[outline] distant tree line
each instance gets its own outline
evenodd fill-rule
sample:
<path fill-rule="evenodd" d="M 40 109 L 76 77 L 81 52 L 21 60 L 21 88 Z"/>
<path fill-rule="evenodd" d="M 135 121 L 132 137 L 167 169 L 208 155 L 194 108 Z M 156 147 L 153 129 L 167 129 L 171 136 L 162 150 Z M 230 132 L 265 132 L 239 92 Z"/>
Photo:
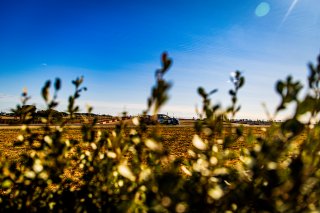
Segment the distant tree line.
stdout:
<path fill-rule="evenodd" d="M 0 112 L 0 124 L 18 124 L 23 123 L 24 119 L 25 121 L 27 116 L 33 118 L 28 122 L 33 124 L 42 123 L 40 119 L 51 117 L 50 122 L 53 124 L 61 122 L 63 119 L 69 116 L 69 113 L 59 111 L 54 109 L 38 110 L 37 109 L 35 105 L 21 105 L 23 106 L 15 108 L 11 113 L 5 112 Z M 105 115 L 107 114 L 100 115 L 92 113 L 80 113 L 76 112 L 78 113 L 74 113 L 74 117 L 73 121 L 80 122 L 83 117 L 87 118 L 102 117 L 105 119 L 111 119 L 114 117 L 111 115 Z"/>
<path fill-rule="evenodd" d="M 280 123 L 283 121 L 279 120 L 262 120 L 256 119 L 258 120 L 244 119 L 230 119 L 229 121 L 232 123 L 244 124 L 253 125 L 270 125 L 274 123 Z"/>

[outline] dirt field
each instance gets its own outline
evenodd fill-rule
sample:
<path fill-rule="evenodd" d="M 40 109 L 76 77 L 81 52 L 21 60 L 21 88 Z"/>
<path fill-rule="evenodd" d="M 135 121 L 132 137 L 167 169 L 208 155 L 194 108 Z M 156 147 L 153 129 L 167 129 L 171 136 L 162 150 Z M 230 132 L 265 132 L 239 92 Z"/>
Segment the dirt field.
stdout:
<path fill-rule="evenodd" d="M 164 147 L 168 149 L 171 155 L 178 157 L 186 157 L 188 149 L 191 145 L 192 139 L 195 133 L 192 123 L 188 122 L 178 126 L 161 126 L 157 127 L 159 132 L 162 137 Z M 8 159 L 14 159 L 18 158 L 20 154 L 26 151 L 26 148 L 20 147 L 14 147 L 13 144 L 17 138 L 20 133 L 20 126 L 0 126 L 0 147 L 1 155 L 6 157 Z M 81 139 L 81 135 L 80 126 L 73 126 L 71 127 L 67 127 L 64 137 L 66 138 Z M 243 128 L 245 136 L 250 130 L 256 136 L 265 134 L 266 127 L 252 126 Z M 231 147 L 234 149 L 239 149 L 242 147 L 250 146 L 253 144 L 247 144 L 241 137 L 240 140 Z M 103 130 L 113 130 L 114 126 L 99 126 L 96 128 Z M 39 126 L 34 126 L 34 131 L 38 131 Z M 150 125 L 149 129 L 156 128 L 156 127 Z"/>

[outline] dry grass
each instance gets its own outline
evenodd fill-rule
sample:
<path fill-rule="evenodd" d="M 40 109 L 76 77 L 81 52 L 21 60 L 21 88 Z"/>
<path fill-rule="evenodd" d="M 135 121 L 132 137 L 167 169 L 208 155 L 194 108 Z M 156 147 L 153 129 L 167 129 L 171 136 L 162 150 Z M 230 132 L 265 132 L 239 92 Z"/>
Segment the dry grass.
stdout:
<path fill-rule="evenodd" d="M 148 127 L 150 132 L 156 128 L 159 135 L 161 135 L 161 139 L 164 147 L 168 150 L 170 155 L 174 158 L 189 158 L 188 150 L 191 148 L 193 137 L 196 133 L 192 125 L 188 126 L 160 126 L 156 127 L 152 126 Z M 20 158 L 21 154 L 28 152 L 27 147 L 16 147 L 14 144 L 21 132 L 19 127 L 14 128 L 0 128 L 0 156 L 8 161 L 14 161 Z M 243 136 L 238 139 L 230 148 L 236 153 L 240 153 L 241 148 L 248 148 L 254 145 L 245 140 L 250 133 L 255 136 L 263 137 L 266 133 L 266 127 L 252 126 L 246 126 L 243 130 Z M 73 185 L 73 188 L 77 188 L 79 184 L 84 184 L 80 182 L 82 174 L 80 170 L 74 168 L 65 171 L 63 176 L 67 179 L 71 179 L 75 180 L 76 185 Z M 81 127 L 67 127 L 63 136 L 66 139 L 73 139 L 81 141 L 82 138 Z M 236 166 L 239 162 L 238 158 L 234 159 L 230 159 L 227 163 L 230 166 Z M 115 129 L 112 126 L 102 127 L 101 126 L 96 129 L 111 131 Z M 302 136 L 296 139 L 297 149 L 299 144 L 304 140 L 305 136 L 304 133 Z M 55 189 L 55 185 L 51 183 L 49 187 L 53 190 Z M 228 128 L 224 131 L 234 131 L 236 128 L 228 129 Z M 37 132 L 42 131 L 41 129 L 32 129 Z M 127 132 L 129 134 L 130 127 Z"/>
<path fill-rule="evenodd" d="M 164 147 L 167 148 L 171 155 L 173 155 L 176 157 L 187 157 L 187 152 L 191 145 L 192 139 L 195 132 L 194 128 L 191 126 L 187 126 L 181 127 L 177 126 L 158 126 L 158 132 L 162 137 Z M 7 158 L 8 160 L 13 159 L 17 159 L 22 153 L 28 150 L 24 147 L 14 147 L 13 144 L 16 139 L 20 133 L 19 127 L 16 128 L 0 129 L 0 147 L 1 155 Z M 249 134 L 250 130 L 253 135 L 258 136 L 264 136 L 266 132 L 266 128 L 257 126 L 248 126 L 244 128 L 244 137 L 241 137 L 237 142 L 233 144 L 231 148 L 235 150 L 239 150 L 244 147 L 252 146 L 252 144 L 248 144 L 244 139 L 245 136 Z M 80 140 L 82 136 L 80 128 L 68 127 L 64 134 L 64 138 Z M 104 130 L 113 130 L 112 125 L 107 127 L 98 127 L 99 129 Z M 303 140 L 304 136 L 298 140 L 301 141 Z M 154 127 L 150 127 L 150 131 Z M 39 129 L 34 131 L 40 131 Z"/>
<path fill-rule="evenodd" d="M 17 140 L 18 135 L 20 134 L 20 130 L 18 129 L 0 129 L 0 151 L 2 156 L 9 160 L 19 158 L 20 155 L 27 150 L 26 148 L 22 147 L 14 147 L 13 144 L 15 140 Z"/>

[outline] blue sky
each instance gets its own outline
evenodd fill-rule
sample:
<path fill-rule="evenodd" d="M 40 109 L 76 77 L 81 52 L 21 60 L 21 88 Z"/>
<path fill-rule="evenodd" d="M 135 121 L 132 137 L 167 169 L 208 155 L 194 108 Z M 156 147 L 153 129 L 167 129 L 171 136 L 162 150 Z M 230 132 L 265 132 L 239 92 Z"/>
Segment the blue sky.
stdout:
<path fill-rule="evenodd" d="M 160 65 L 159 59 L 162 52 L 167 51 L 174 62 L 172 67 L 166 78 L 174 83 L 170 93 L 171 99 L 161 112 L 181 117 L 196 117 L 195 106 L 200 107 L 201 101 L 196 92 L 198 86 L 202 86 L 208 90 L 218 88 L 219 92 L 212 97 L 214 102 L 218 102 L 225 106 L 229 105 L 230 99 L 227 93 L 231 85 L 228 81 L 230 73 L 236 70 L 242 71 L 246 78 L 246 85 L 239 95 L 242 110 L 237 117 L 242 118 L 266 119 L 262 103 L 266 104 L 269 110 L 273 112 L 279 100 L 274 91 L 274 84 L 278 79 L 282 79 L 289 74 L 305 82 L 308 62 L 314 61 L 320 52 L 320 5 L 318 0 L 299 0 L 241 1 L 237 0 L 197 1 L 185 0 L 139 1 L 88 1 L 32 0 L 28 1 L 2 0 L 0 4 L 0 111 L 8 111 L 18 103 L 22 89 L 26 87 L 32 98 L 29 103 L 36 104 L 39 109 L 44 108 L 44 103 L 40 97 L 40 90 L 46 80 L 58 77 L 62 79 L 62 90 L 59 96 L 60 105 L 59 110 L 65 111 L 67 97 L 72 91 L 71 80 L 83 74 L 88 91 L 81 97 L 79 104 L 84 111 L 86 104 L 93 105 L 95 113 L 118 115 L 124 110 L 132 114 L 139 114 L 146 106 L 146 99 L 154 82 L 154 72 Z M 282 114 L 279 119 L 288 115 Z"/>

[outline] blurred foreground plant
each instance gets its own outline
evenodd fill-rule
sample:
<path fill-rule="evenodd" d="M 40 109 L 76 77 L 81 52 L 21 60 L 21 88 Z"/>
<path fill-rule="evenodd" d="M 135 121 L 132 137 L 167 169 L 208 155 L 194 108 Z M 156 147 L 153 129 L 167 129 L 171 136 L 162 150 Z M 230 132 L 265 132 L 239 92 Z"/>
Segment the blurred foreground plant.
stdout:
<path fill-rule="evenodd" d="M 74 80 L 75 92 L 69 99 L 68 111 L 69 119 L 60 121 L 58 126 L 50 126 L 54 109 L 58 105 L 57 95 L 62 83 L 59 79 L 55 80 L 53 97 L 50 97 L 51 82 L 47 81 L 41 92 L 46 104 L 48 112 L 42 119 L 43 124 L 41 132 L 33 130 L 27 125 L 23 125 L 15 145 L 27 147 L 29 151 L 19 159 L 9 162 L 2 156 L 0 161 L 1 179 L 0 211 L 68 211 L 83 212 L 87 211 L 108 212 L 307 212 L 320 210 L 320 154 L 319 98 L 320 62 L 319 56 L 317 66 L 310 65 L 310 73 L 308 79 L 309 92 L 301 100 L 297 97 L 302 88 L 301 84 L 290 77 L 276 84 L 276 90 L 281 99 L 277 112 L 285 109 L 288 104 L 294 103 L 296 107 L 294 115 L 279 125 L 274 123 L 266 130 L 265 136 L 244 135 L 242 126 L 232 126 L 227 117 L 234 117 L 241 107 L 237 105 L 238 93 L 245 81 L 240 72 L 236 71 L 231 78 L 234 88 L 229 91 L 231 98 L 231 106 L 224 109 L 218 104 L 212 104 L 210 97 L 217 89 L 207 93 L 202 87 L 198 91 L 204 103 L 199 114 L 201 118 L 195 124 L 196 134 L 191 142 L 193 147 L 188 151 L 189 157 L 185 159 L 173 159 L 162 143 L 162 138 L 156 130 L 150 132 L 144 121 L 133 117 L 134 127 L 130 127 L 121 121 L 112 131 L 95 129 L 96 120 L 82 126 L 82 140 L 64 139 L 65 125 L 79 109 L 75 102 L 86 88 L 82 87 L 83 77 Z M 162 67 L 156 71 L 156 83 L 152 90 L 144 115 L 151 111 L 156 114 L 168 99 L 168 91 L 172 85 L 163 78 L 172 63 L 167 54 L 162 54 Z M 26 105 L 29 97 L 24 91 L 22 106 L 16 107 L 26 124 L 33 116 L 32 109 Z M 240 139 L 248 144 L 237 151 L 231 146 Z M 296 141 L 303 134 L 307 135 L 300 145 Z M 89 114 L 93 108 L 88 108 Z M 229 162 L 237 161 L 235 165 Z"/>

